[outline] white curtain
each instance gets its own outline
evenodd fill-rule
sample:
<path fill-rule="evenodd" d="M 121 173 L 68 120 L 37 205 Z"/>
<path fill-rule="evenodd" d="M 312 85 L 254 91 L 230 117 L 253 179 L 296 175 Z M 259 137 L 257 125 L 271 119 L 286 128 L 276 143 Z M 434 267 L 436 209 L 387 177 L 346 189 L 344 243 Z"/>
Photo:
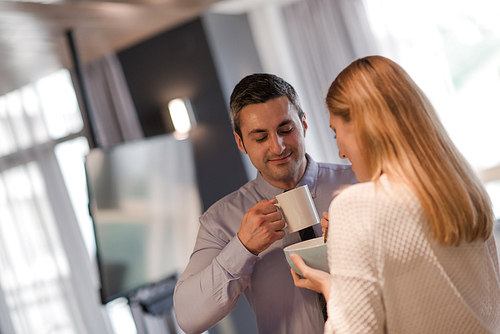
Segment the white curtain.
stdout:
<path fill-rule="evenodd" d="M 377 53 L 377 48 L 370 29 L 362 0 L 304 0 L 283 7 L 284 19 L 295 59 L 303 90 L 301 98 L 308 101 L 308 107 L 305 111 L 310 128 L 314 132 L 317 139 L 314 144 L 322 154 L 322 160 L 338 163 L 348 163 L 348 161 L 338 158 L 338 151 L 333 132 L 328 128 L 329 116 L 326 108 L 325 99 L 328 88 L 338 73 L 355 59 Z"/>
<path fill-rule="evenodd" d="M 82 237 L 54 151 L 59 142 L 67 142 L 80 135 L 83 125 L 68 71 L 62 70 L 0 98 L 0 131 L 2 139 L 0 146 L 0 333 L 30 334 L 109 333 L 96 285 L 91 276 L 91 265 Z"/>
<path fill-rule="evenodd" d="M 115 54 L 109 54 L 101 58 L 94 61 L 83 67 L 83 73 L 89 97 L 90 109 L 92 123 L 95 133 L 97 147 L 106 148 L 125 141 L 143 138 L 144 136 L 122 69 L 120 62 Z"/>

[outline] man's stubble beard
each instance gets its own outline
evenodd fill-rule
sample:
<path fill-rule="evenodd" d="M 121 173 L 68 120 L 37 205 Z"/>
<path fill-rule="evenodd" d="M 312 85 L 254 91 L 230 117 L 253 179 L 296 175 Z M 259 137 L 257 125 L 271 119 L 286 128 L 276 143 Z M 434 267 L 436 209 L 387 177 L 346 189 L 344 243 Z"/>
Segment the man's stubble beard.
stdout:
<path fill-rule="evenodd" d="M 291 160 L 283 165 L 273 165 L 268 162 L 269 159 L 266 158 L 264 165 L 266 168 L 265 174 L 274 179 L 275 180 L 280 181 L 287 180 L 291 178 L 296 178 L 296 177 L 300 170 L 301 166 L 302 159 L 297 159 L 298 152 L 295 150 L 293 150 L 291 156 Z M 281 156 L 287 156 L 290 152 L 284 154 Z"/>

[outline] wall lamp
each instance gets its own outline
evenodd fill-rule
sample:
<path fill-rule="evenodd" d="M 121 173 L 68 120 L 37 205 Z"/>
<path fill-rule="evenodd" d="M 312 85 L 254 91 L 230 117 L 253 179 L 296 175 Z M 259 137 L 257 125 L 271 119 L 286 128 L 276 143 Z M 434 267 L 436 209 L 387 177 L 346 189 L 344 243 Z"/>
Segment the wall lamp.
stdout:
<path fill-rule="evenodd" d="M 168 109 L 175 131 L 173 135 L 175 139 L 181 140 L 187 138 L 189 135 L 189 131 L 196 126 L 196 120 L 189 99 L 185 98 L 178 98 L 171 100 L 168 104 Z"/>

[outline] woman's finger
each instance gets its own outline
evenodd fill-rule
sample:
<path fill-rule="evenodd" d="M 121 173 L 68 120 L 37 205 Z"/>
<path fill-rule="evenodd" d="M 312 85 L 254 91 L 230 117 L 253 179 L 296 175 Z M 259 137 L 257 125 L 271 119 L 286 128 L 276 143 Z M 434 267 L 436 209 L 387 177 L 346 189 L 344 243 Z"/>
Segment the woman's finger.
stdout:
<path fill-rule="evenodd" d="M 293 253 L 291 255 L 290 253 L 290 258 L 292 261 L 302 273 L 305 278 L 304 272 L 308 270 L 310 267 L 306 265 L 302 258 L 298 255 Z"/>
<path fill-rule="evenodd" d="M 303 278 L 292 269 L 294 268 L 290 268 L 293 280 L 294 280 L 294 284 L 296 287 L 303 288 L 308 288 L 308 279 Z"/>
<path fill-rule="evenodd" d="M 294 282 L 295 285 L 299 287 L 300 287 L 300 286 L 296 284 L 300 284 L 300 281 L 303 280 L 294 270 L 293 268 L 290 268 L 291 272 Z"/>
<path fill-rule="evenodd" d="M 323 217 L 320 222 L 323 229 L 328 227 L 329 224 L 328 215 L 326 212 L 323 212 Z"/>

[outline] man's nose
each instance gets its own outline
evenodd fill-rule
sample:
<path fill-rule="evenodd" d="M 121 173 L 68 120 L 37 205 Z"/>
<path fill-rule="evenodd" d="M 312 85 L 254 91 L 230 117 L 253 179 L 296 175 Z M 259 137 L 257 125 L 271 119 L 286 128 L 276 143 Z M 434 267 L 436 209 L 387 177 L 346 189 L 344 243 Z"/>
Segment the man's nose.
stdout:
<path fill-rule="evenodd" d="M 279 155 L 280 154 L 284 151 L 285 147 L 282 136 L 276 135 L 272 137 L 271 144 L 271 151 L 275 154 Z"/>

